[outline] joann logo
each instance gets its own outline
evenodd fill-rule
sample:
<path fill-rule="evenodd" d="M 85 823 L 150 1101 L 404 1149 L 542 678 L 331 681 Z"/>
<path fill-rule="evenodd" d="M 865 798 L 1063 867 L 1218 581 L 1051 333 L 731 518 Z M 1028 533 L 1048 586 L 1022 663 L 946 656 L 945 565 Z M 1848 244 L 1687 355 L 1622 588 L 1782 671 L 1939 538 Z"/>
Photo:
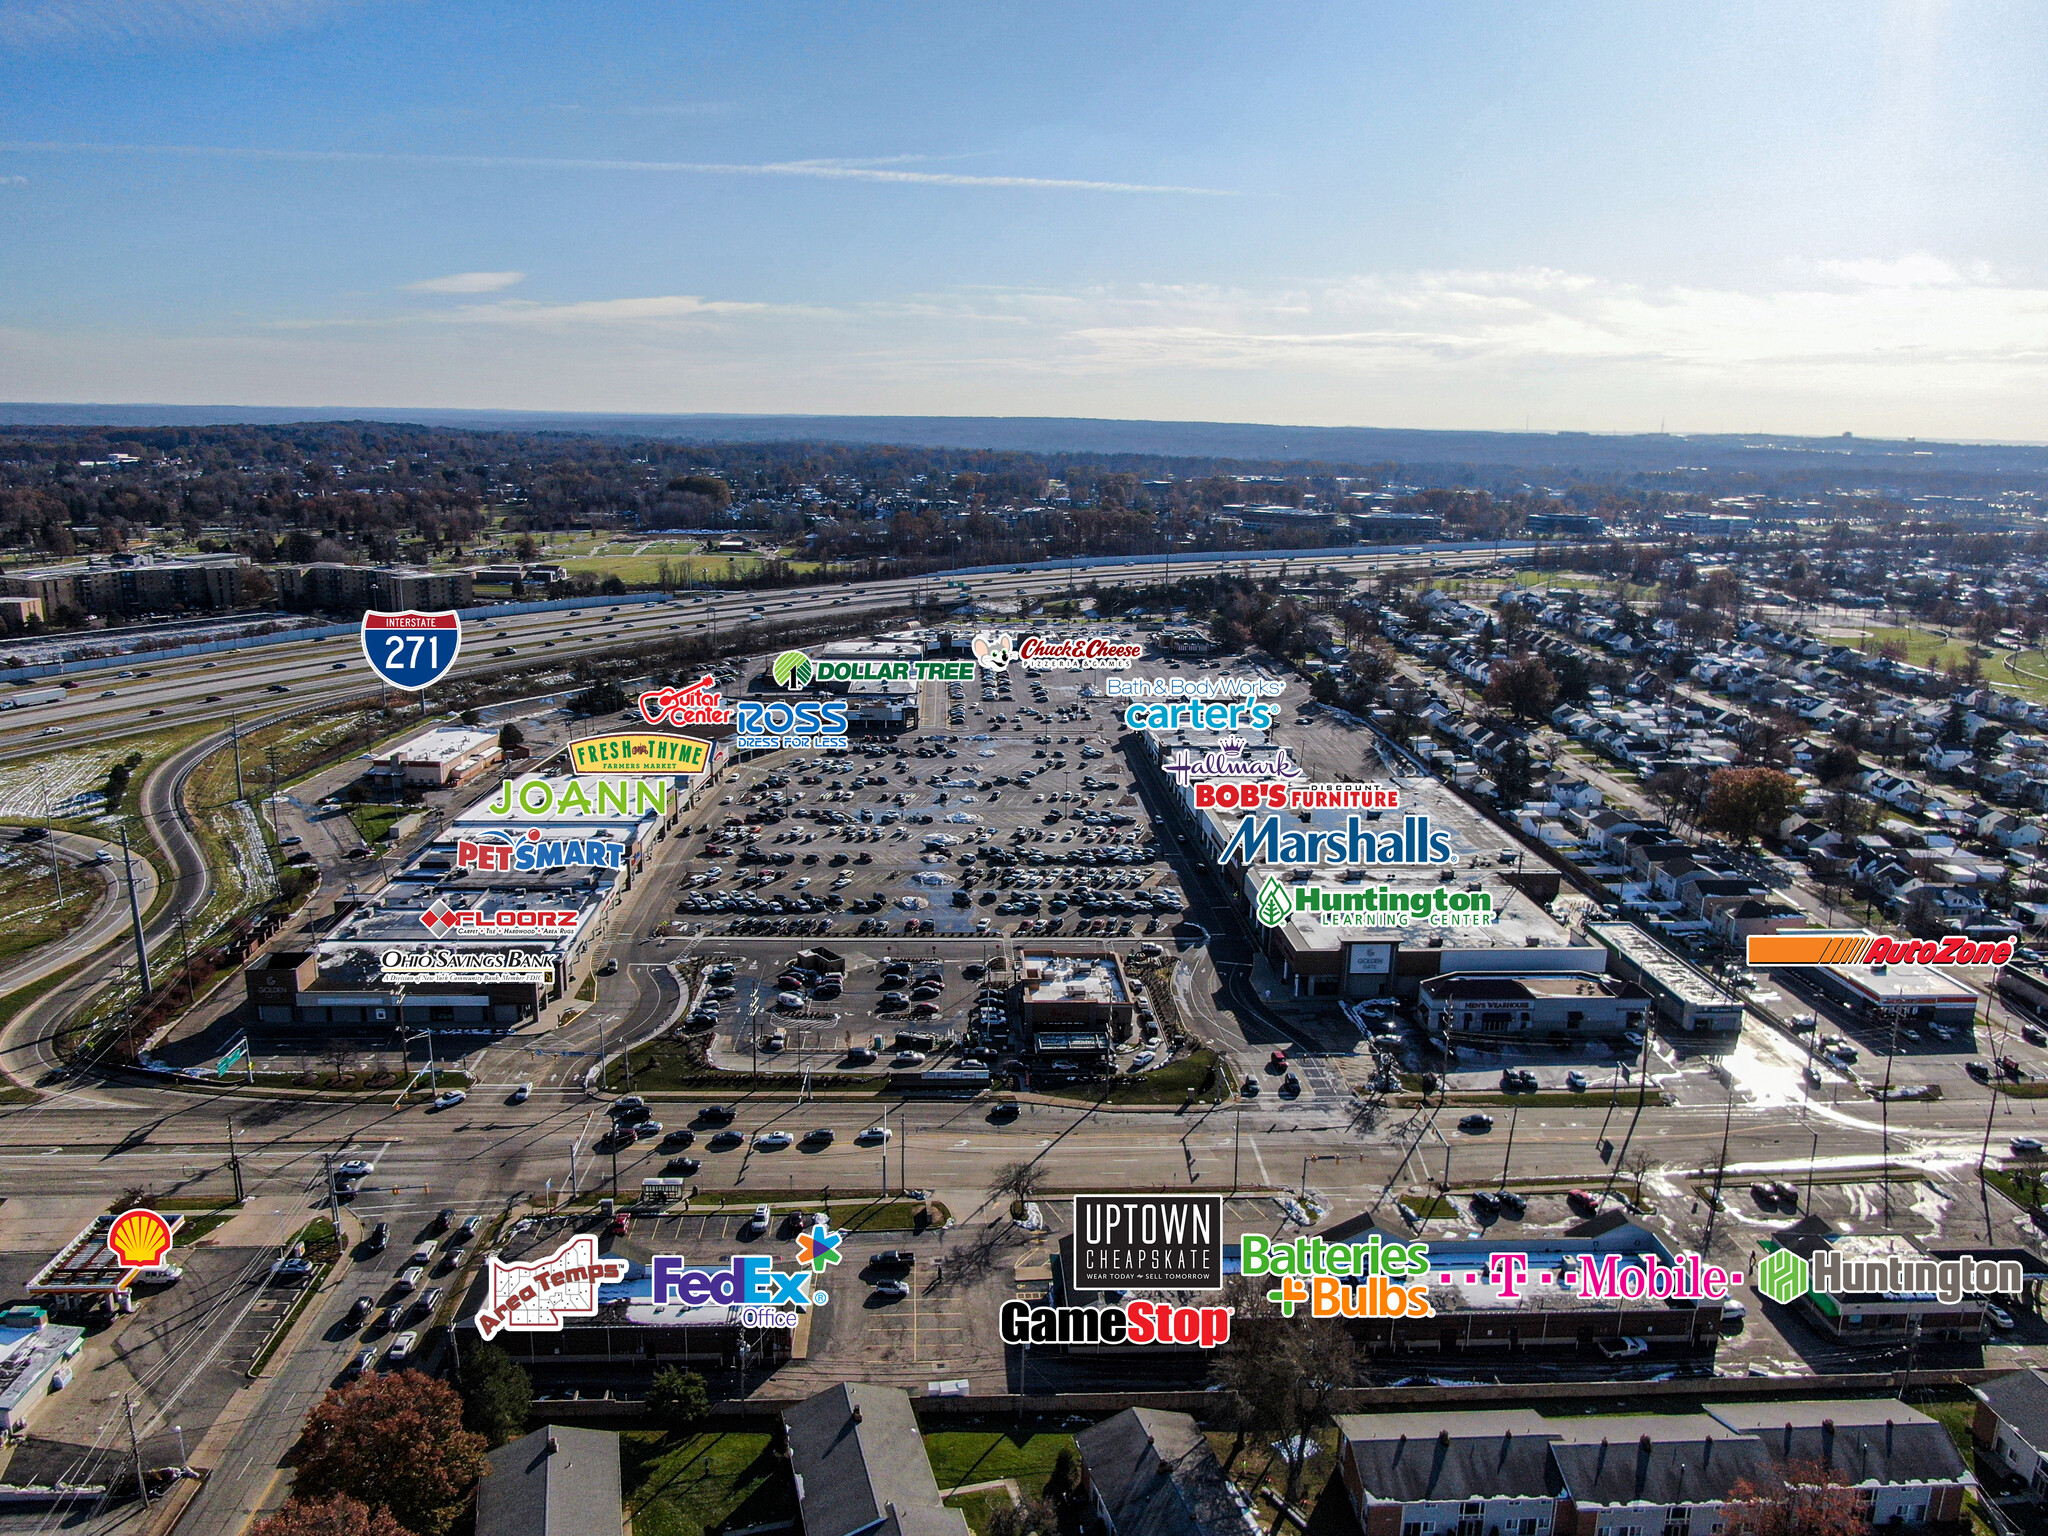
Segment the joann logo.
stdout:
<path fill-rule="evenodd" d="M 1110 1289 L 1222 1289 L 1221 1196 L 1182 1195 L 1088 1196 L 1074 1196 L 1074 1288 L 1084 1291 Z"/>

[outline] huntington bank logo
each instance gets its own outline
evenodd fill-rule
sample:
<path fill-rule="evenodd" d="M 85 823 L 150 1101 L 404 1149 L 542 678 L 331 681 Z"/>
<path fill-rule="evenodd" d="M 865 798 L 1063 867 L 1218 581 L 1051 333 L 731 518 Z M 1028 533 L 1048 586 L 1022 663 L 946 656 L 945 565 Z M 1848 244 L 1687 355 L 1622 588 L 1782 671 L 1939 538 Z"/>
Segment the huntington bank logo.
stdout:
<path fill-rule="evenodd" d="M 1909 1251 L 1862 1257 L 1822 1245 L 1808 1258 L 1784 1248 L 1773 1248 L 1756 1264 L 1751 1280 L 1760 1294 L 1783 1306 L 1810 1294 L 1838 1303 L 1853 1297 L 1882 1297 L 1893 1300 L 1929 1300 L 1956 1307 L 1968 1296 L 2019 1295 L 2025 1282 L 2022 1264 L 2012 1260 L 1977 1260 L 1971 1254 L 1944 1260 Z"/>

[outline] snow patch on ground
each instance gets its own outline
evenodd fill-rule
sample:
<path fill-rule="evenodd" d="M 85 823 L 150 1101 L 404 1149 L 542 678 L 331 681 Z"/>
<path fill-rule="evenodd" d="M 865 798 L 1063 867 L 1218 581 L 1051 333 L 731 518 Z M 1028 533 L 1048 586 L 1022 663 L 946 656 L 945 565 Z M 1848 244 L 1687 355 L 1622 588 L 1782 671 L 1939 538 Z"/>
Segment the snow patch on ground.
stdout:
<path fill-rule="evenodd" d="M 103 791 L 109 772 L 125 753 L 116 748 L 89 748 L 0 767 L 0 817 L 17 819 L 72 818 L 97 814 L 103 806 Z"/>
<path fill-rule="evenodd" d="M 223 808 L 226 816 L 220 827 L 231 853 L 231 862 L 248 897 L 254 901 L 266 900 L 278 893 L 278 884 L 261 825 L 255 812 L 247 802 L 236 801 Z"/>

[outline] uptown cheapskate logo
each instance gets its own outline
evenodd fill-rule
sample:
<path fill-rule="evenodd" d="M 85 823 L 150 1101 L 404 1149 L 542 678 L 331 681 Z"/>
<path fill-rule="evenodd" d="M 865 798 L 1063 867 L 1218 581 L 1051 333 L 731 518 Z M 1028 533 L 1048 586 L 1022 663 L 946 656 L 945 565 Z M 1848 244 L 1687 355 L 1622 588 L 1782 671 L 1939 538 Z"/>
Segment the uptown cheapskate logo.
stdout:
<path fill-rule="evenodd" d="M 600 1285 L 624 1280 L 629 1269 L 625 1259 L 599 1258 L 594 1235 L 582 1234 L 569 1239 L 550 1254 L 537 1260 L 508 1263 L 493 1255 L 487 1259 L 488 1295 L 475 1320 L 480 1336 L 487 1341 L 501 1331 L 560 1332 L 565 1318 L 593 1318 L 598 1310 Z"/>
<path fill-rule="evenodd" d="M 1865 1259 L 1839 1253 L 1823 1245 L 1808 1258 L 1784 1247 L 1770 1247 L 1755 1267 L 1753 1284 L 1768 1299 L 1784 1306 L 1810 1294 L 1835 1302 L 1850 1296 L 1872 1296 L 1898 1300 L 1935 1299 L 1945 1305 L 1959 1305 L 1967 1295 L 2019 1295 L 2026 1281 L 2021 1263 L 2011 1260 L 1979 1260 L 1968 1254 L 1947 1260 L 1899 1253 Z"/>

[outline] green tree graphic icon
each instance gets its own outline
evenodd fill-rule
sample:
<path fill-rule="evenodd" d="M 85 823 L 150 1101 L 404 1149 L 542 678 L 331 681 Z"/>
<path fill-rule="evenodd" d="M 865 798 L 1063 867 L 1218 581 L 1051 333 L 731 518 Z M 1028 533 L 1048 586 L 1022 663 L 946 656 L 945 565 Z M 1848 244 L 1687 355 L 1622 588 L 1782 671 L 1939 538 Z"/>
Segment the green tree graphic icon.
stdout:
<path fill-rule="evenodd" d="M 1261 890 L 1257 902 L 1257 917 L 1264 926 L 1278 926 L 1286 922 L 1291 914 L 1292 906 L 1286 890 L 1276 878 L 1269 878 Z"/>
<path fill-rule="evenodd" d="M 803 688 L 809 685 L 813 677 L 813 666 L 807 655 L 799 650 L 791 650 L 778 654 L 772 665 L 772 675 L 779 686 Z"/>

